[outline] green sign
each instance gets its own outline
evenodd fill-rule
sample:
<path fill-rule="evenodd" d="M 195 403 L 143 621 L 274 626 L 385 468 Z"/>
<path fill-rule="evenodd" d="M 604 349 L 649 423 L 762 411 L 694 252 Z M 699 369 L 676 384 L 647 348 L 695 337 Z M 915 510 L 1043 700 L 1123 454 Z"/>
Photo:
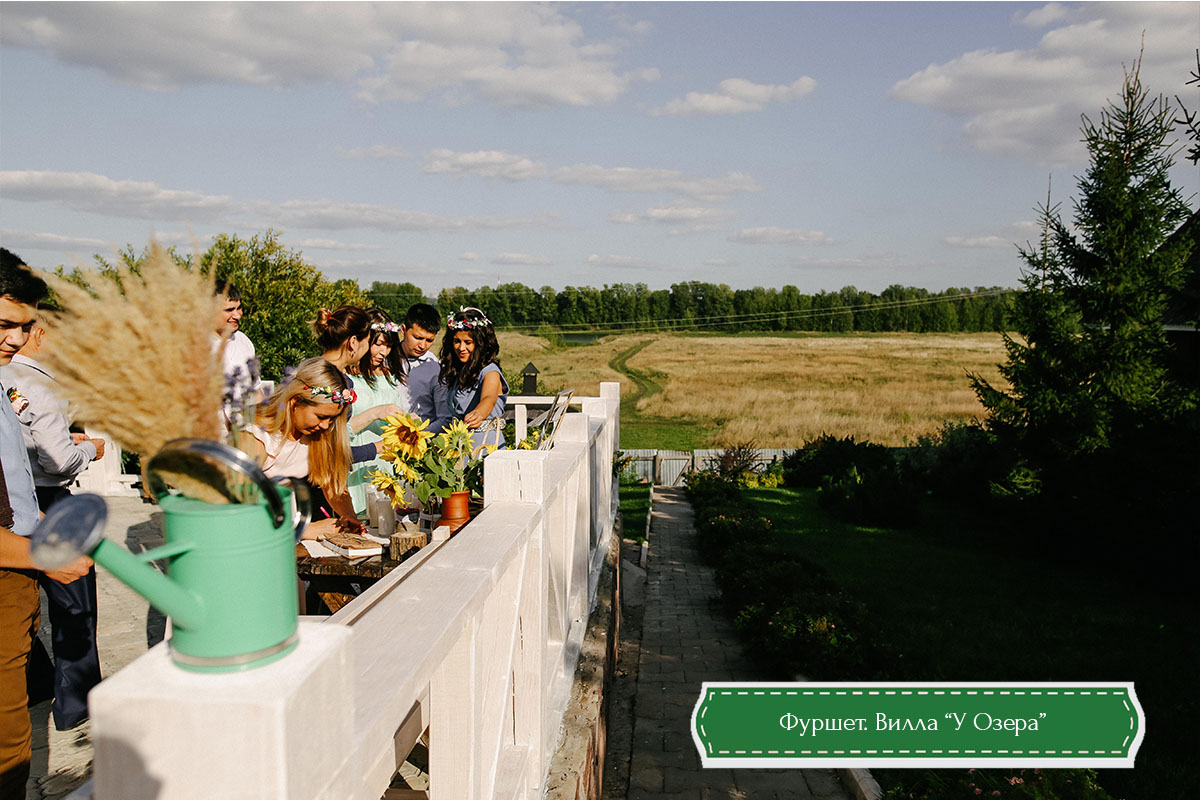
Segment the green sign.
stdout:
<path fill-rule="evenodd" d="M 1144 735 L 1145 720 L 1132 683 L 813 683 L 705 683 L 693 715 L 693 736 L 705 767 L 892 767 L 985 766 L 1038 767 L 1131 767 Z"/>

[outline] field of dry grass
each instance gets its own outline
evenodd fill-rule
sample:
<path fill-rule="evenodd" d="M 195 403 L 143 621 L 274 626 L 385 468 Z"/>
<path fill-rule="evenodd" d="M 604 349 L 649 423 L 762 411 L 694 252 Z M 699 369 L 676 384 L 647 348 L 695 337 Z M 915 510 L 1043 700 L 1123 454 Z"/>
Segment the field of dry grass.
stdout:
<path fill-rule="evenodd" d="M 982 410 L 967 381 L 967 370 L 998 379 L 996 364 L 1005 359 L 1001 337 L 995 334 L 892 334 L 787 336 L 640 335 L 608 337 L 590 345 L 552 348 L 536 337 L 501 333 L 502 360 L 508 372 L 533 360 L 548 387 L 571 386 L 580 394 L 596 394 L 601 380 L 621 380 L 623 398 L 638 395 L 637 402 L 623 407 L 624 419 L 688 425 L 698 446 L 753 440 L 761 447 L 794 447 L 821 433 L 848 436 L 896 446 L 938 429 L 947 421 L 964 421 L 980 415 Z M 628 441 L 623 437 L 624 447 L 658 446 Z M 622 355 L 627 355 L 624 374 L 616 370 Z"/>

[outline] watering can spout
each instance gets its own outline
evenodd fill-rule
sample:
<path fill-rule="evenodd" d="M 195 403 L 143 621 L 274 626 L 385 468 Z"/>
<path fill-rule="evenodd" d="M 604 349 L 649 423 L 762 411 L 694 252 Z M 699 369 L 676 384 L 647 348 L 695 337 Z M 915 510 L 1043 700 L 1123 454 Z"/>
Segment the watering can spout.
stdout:
<path fill-rule="evenodd" d="M 93 494 L 81 494 L 65 498 L 52 507 L 31 535 L 31 555 L 38 568 L 52 569 L 64 566 L 82 555 L 90 556 L 173 620 L 173 624 L 183 628 L 195 629 L 203 625 L 206 616 L 203 604 L 199 598 L 153 567 L 148 561 L 184 552 L 180 548 L 167 546 L 136 556 L 102 536 L 107 518 L 107 507 L 103 498 Z"/>

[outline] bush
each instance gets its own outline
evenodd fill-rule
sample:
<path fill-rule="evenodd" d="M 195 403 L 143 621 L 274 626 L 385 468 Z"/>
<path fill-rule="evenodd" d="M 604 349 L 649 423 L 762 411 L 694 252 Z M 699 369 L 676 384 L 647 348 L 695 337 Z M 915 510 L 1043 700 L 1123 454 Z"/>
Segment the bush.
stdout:
<path fill-rule="evenodd" d="M 750 472 L 739 475 L 737 479 L 738 486 L 742 488 L 776 488 L 784 485 L 783 466 L 782 461 L 775 461 L 764 472 Z"/>
<path fill-rule="evenodd" d="M 912 526 L 919 520 L 919 500 L 916 490 L 904 480 L 898 467 L 878 467 L 871 472 L 860 473 L 857 467 L 853 466 L 839 475 L 826 477 L 818 493 L 818 504 L 842 519 L 859 524 L 899 528 Z"/>
<path fill-rule="evenodd" d="M 800 668 L 809 673 L 843 676 L 865 674 L 864 665 L 880 661 L 884 654 L 866 643 L 864 607 L 844 594 L 822 566 L 787 551 L 777 539 L 771 521 L 760 516 L 742 495 L 736 481 L 725 479 L 715 470 L 686 475 L 687 491 L 695 512 L 697 541 L 702 557 L 715 567 L 724 605 L 749 652 L 783 677 L 792 678 Z"/>
<path fill-rule="evenodd" d="M 878 466 L 891 463 L 892 459 L 887 447 L 869 442 L 857 442 L 854 437 L 838 438 L 828 434 L 823 434 L 815 439 L 805 442 L 800 448 L 784 457 L 782 467 L 784 484 L 791 487 L 820 487 L 825 478 L 839 475 L 856 466 L 860 472 L 866 472 Z"/>
<path fill-rule="evenodd" d="M 884 795 L 884 800 L 954 800 L 978 797 L 988 800 L 994 796 L 1011 800 L 1111 800 L 1111 796 L 1097 784 L 1094 770 L 1076 768 L 1050 769 L 1027 768 L 1023 769 L 977 769 L 926 771 L 914 774 L 906 773 L 902 779 L 903 785 L 891 788 Z"/>
<path fill-rule="evenodd" d="M 716 460 L 716 471 L 723 478 L 727 480 L 737 480 L 755 473 L 758 465 L 758 451 L 756 445 L 752 440 L 738 443 L 726 444 Z"/>
<path fill-rule="evenodd" d="M 995 437 L 978 424 L 973 423 L 947 423 L 935 435 L 919 437 L 915 445 L 899 452 L 899 463 L 912 482 L 922 490 L 973 504 L 987 499 L 989 486 L 1002 480 L 1013 460 L 1002 451 Z"/>

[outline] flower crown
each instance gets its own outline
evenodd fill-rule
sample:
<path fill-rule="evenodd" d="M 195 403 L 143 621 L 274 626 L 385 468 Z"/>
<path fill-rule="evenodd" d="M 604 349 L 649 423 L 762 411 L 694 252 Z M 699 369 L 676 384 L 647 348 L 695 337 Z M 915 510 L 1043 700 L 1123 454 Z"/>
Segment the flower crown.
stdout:
<path fill-rule="evenodd" d="M 487 317 L 482 310 L 472 307 L 460 307 L 459 314 L 463 314 L 468 311 L 475 311 L 480 315 L 480 319 L 470 319 L 456 320 L 456 316 L 454 313 L 447 315 L 447 326 L 449 330 L 465 330 L 492 326 L 491 322 Z"/>
<path fill-rule="evenodd" d="M 372 323 L 370 327 L 372 331 L 379 331 L 387 333 L 396 333 L 400 331 L 401 326 L 394 322 L 380 322 Z"/>
<path fill-rule="evenodd" d="M 327 387 L 319 386 L 315 387 L 304 384 L 313 397 L 327 397 L 329 402 L 340 405 L 350 405 L 357 401 L 357 394 L 352 390 L 347 388 L 340 391 L 335 391 Z"/>

